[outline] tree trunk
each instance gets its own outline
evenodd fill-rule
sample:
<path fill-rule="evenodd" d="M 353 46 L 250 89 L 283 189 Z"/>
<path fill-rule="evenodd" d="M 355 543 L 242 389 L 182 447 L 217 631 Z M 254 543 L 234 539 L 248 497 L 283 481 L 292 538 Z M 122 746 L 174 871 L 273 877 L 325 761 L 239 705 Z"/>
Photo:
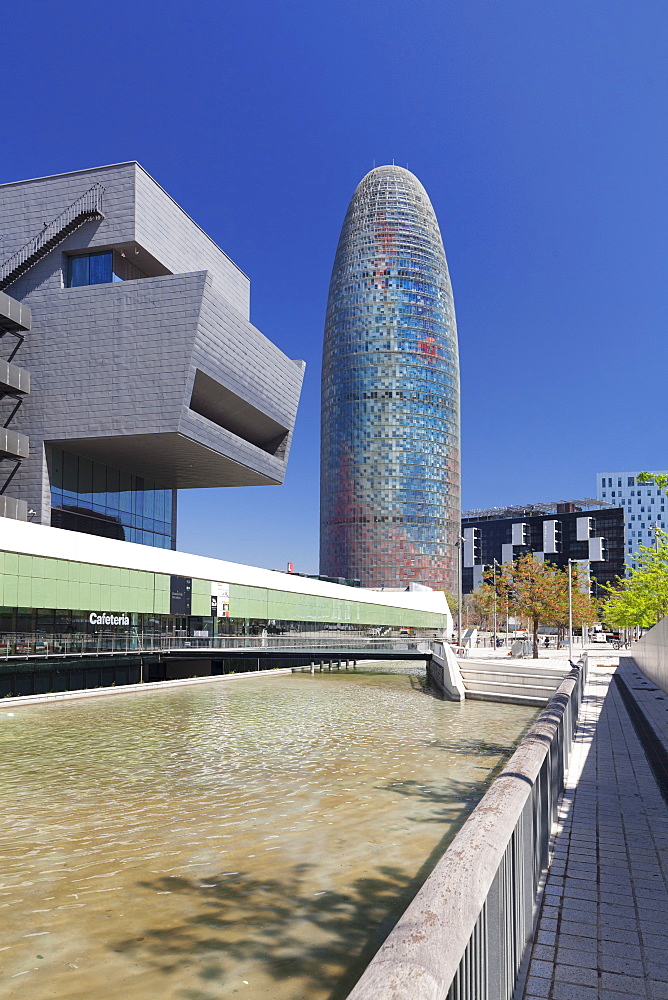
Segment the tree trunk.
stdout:
<path fill-rule="evenodd" d="M 536 618 L 534 618 L 533 623 L 533 659 L 539 659 L 538 644 L 538 634 L 539 620 Z"/>

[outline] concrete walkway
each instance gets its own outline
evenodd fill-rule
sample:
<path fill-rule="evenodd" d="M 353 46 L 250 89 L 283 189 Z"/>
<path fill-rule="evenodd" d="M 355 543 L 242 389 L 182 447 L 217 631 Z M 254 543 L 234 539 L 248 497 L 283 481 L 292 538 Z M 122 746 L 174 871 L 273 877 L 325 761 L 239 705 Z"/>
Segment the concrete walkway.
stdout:
<path fill-rule="evenodd" d="M 616 683 L 611 683 L 615 666 L 598 664 L 592 653 L 588 684 L 561 811 L 560 828 L 548 877 L 523 1000 L 622 1000 L 631 999 L 668 1000 L 668 809 Z M 642 676 L 631 659 L 621 659 L 620 677 L 643 711 L 640 722 L 668 748 L 668 697 Z"/>

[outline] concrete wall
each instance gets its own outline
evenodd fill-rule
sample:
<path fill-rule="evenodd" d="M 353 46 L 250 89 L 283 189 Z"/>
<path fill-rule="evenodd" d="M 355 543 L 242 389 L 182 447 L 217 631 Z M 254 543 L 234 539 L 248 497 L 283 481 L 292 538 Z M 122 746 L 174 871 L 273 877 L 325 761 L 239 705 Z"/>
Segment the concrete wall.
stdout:
<path fill-rule="evenodd" d="M 167 660 L 166 665 L 166 673 L 167 679 L 181 679 L 193 677 L 210 676 L 212 672 L 212 662 L 210 659 L 198 658 L 200 659 L 182 660 Z"/>
<path fill-rule="evenodd" d="M 449 643 L 432 643 L 432 658 L 427 661 L 427 675 L 431 683 L 449 700 L 464 702 L 466 693 L 459 665 L 454 653 Z"/>
<path fill-rule="evenodd" d="M 647 677 L 663 691 L 668 693 L 668 617 L 665 617 L 639 640 L 632 645 L 631 654 L 637 665 Z"/>

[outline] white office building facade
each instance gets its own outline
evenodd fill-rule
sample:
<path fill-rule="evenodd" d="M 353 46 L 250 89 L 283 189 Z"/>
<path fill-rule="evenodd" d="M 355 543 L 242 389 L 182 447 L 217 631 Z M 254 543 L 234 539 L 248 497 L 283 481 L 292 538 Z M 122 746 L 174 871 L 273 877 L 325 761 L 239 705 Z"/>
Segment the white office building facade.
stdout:
<path fill-rule="evenodd" d="M 597 498 L 621 506 L 625 513 L 625 552 L 627 560 L 635 554 L 640 546 L 653 546 L 655 539 L 655 528 L 668 533 L 668 505 L 666 492 L 660 489 L 653 483 L 637 483 L 638 470 L 633 472 L 612 472 L 598 473 L 596 477 Z"/>

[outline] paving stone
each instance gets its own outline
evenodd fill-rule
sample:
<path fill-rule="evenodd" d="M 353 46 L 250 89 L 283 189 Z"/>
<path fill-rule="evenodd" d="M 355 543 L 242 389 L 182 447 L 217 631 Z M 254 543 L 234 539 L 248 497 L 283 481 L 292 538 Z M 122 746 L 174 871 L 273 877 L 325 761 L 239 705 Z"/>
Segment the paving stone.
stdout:
<path fill-rule="evenodd" d="M 636 912 L 634 905 L 628 905 L 624 902 L 610 903 L 602 901 L 599 905 L 599 909 L 603 918 L 607 915 L 616 916 L 620 916 L 632 920 L 635 918 Z"/>
<path fill-rule="evenodd" d="M 550 993 L 551 979 L 538 977 L 530 975 L 527 980 L 524 1000 L 528 1000 L 528 995 L 543 998 L 549 997 Z"/>
<path fill-rule="evenodd" d="M 645 947 L 643 950 L 644 958 L 647 963 L 658 967 L 662 967 L 666 970 L 668 970 L 668 949 L 651 948 Z M 668 980 L 668 974 L 662 977 Z"/>
<path fill-rule="evenodd" d="M 553 971 L 553 963 L 550 961 L 544 961 L 532 958 L 530 965 L 530 976 L 537 976 L 545 978 L 551 978 Z"/>
<path fill-rule="evenodd" d="M 638 921 L 632 917 L 622 916 L 610 911 L 604 914 L 600 914 L 600 922 L 601 926 L 626 930 L 633 931 L 638 929 Z"/>
<path fill-rule="evenodd" d="M 638 935 L 631 932 L 619 932 L 627 935 L 628 939 L 623 941 L 600 938 L 598 942 L 598 947 L 602 953 L 612 955 L 622 955 L 636 960 L 641 961 L 643 952 L 640 945 Z"/>
<path fill-rule="evenodd" d="M 594 939 L 598 938 L 596 922 L 584 923 L 578 920 L 571 920 L 568 916 L 564 916 L 561 921 L 561 932 L 583 937 L 589 937 Z"/>
<path fill-rule="evenodd" d="M 556 941 L 556 931 L 540 930 L 537 935 L 536 944 L 541 945 L 549 945 L 554 946 Z"/>
<path fill-rule="evenodd" d="M 634 949 L 639 946 L 639 935 L 637 931 L 606 927 L 601 927 L 600 931 L 599 942 L 602 949 L 608 945 L 619 952 L 628 948 Z M 624 945 L 623 949 L 619 946 Z"/>
<path fill-rule="evenodd" d="M 538 943 L 533 946 L 532 957 L 537 960 L 553 962 L 555 954 L 555 949 L 554 945 L 542 944 Z"/>
<path fill-rule="evenodd" d="M 643 977 L 634 977 L 603 971 L 601 977 L 601 986 L 608 989 L 629 992 L 639 997 L 643 996 L 645 992 L 645 981 Z"/>
<path fill-rule="evenodd" d="M 566 982 L 555 982 L 550 995 L 555 1000 L 598 1000 L 598 988 L 592 987 Z"/>
<path fill-rule="evenodd" d="M 595 968 L 588 968 L 557 963 L 554 978 L 555 983 L 568 983 L 579 984 L 585 986 L 598 987 L 598 974 Z"/>
<path fill-rule="evenodd" d="M 615 973 L 630 976 L 643 977 L 645 973 L 640 955 L 640 953 L 634 961 L 633 955 L 622 954 L 612 955 L 601 950 L 598 960 L 599 966 L 602 971 Z"/>
<path fill-rule="evenodd" d="M 586 968 L 591 968 L 596 966 L 597 959 L 596 952 L 590 950 L 586 951 L 583 949 L 563 947 L 559 940 L 558 947 L 557 961 L 561 964 L 574 965 Z"/>
<path fill-rule="evenodd" d="M 625 993 L 599 988 L 598 995 L 598 1000 L 638 1000 L 638 995 L 636 994 Z M 642 996 L 643 998 L 647 995 L 643 993 Z"/>
<path fill-rule="evenodd" d="M 598 942 L 595 938 L 589 938 L 562 932 L 559 936 L 559 944 L 560 948 L 569 949 L 596 954 Z"/>

